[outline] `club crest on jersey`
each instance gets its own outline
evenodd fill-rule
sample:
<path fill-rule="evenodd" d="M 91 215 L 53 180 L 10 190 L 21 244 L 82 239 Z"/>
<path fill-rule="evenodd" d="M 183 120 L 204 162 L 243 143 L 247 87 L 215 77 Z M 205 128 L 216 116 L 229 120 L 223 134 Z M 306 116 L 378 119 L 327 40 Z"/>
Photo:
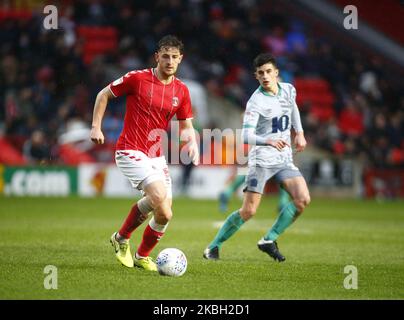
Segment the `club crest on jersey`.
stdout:
<path fill-rule="evenodd" d="M 178 97 L 173 97 L 172 100 L 172 105 L 175 107 L 179 105 L 179 101 Z"/>

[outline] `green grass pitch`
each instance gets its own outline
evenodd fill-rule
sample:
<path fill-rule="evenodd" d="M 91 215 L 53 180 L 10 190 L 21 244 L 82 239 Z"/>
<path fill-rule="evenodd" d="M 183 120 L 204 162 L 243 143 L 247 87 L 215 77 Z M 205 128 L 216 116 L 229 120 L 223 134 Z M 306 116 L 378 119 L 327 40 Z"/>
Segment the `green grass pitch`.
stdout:
<path fill-rule="evenodd" d="M 203 250 L 217 232 L 217 226 L 226 217 L 217 211 L 217 202 L 204 200 L 174 199 L 174 215 L 167 232 L 151 255 L 155 258 L 160 250 L 169 247 L 177 247 L 184 251 L 188 259 L 188 269 L 184 276 L 177 278 L 165 277 L 138 269 L 128 269 L 118 265 L 108 240 L 113 231 L 117 230 L 125 217 L 133 201 L 129 199 L 33 198 L 10 198 L 0 197 L 0 299 L 244 299 L 404 299 L 404 201 L 380 203 L 373 201 L 314 199 L 304 215 L 282 235 L 278 241 L 281 251 L 288 259 L 283 263 L 276 263 L 257 249 L 256 243 L 272 224 L 276 216 L 277 197 L 268 197 L 264 199 L 255 218 L 244 225 L 240 231 L 222 246 L 221 261 L 207 261 L 202 258 Z M 44 288 L 44 268 L 48 265 L 56 265 L 58 273 L 58 289 L 49 291 Z M 344 280 L 348 275 L 343 272 L 346 265 L 355 265 L 358 271 L 358 289 L 344 289 Z M 145 226 L 141 226 L 132 236 L 131 247 L 138 244 Z M 236 209 L 241 203 L 239 199 L 234 199 L 230 209 Z"/>

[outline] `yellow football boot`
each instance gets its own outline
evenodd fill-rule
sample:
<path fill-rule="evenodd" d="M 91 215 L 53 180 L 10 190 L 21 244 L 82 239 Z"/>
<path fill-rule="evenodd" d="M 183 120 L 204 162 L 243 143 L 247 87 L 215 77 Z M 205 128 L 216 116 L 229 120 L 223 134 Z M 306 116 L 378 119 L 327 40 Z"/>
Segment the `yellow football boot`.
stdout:
<path fill-rule="evenodd" d="M 130 268 L 134 267 L 134 262 L 130 251 L 129 240 L 128 240 L 124 242 L 119 242 L 116 238 L 117 232 L 116 232 L 112 234 L 110 241 L 111 245 L 113 246 L 115 251 L 116 257 L 121 264 L 125 266 Z"/>
<path fill-rule="evenodd" d="M 144 269 L 148 271 L 157 271 L 157 267 L 155 262 L 153 261 L 151 257 L 137 258 L 135 253 L 133 258 L 134 266 Z"/>

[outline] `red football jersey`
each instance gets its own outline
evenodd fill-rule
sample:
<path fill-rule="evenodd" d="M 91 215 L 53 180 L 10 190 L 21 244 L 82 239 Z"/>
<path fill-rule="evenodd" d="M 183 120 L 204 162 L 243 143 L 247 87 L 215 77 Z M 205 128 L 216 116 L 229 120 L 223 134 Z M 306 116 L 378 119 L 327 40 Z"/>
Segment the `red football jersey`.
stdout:
<path fill-rule="evenodd" d="M 141 151 L 150 157 L 156 157 L 161 155 L 161 137 L 157 136 L 153 136 L 153 130 L 158 129 L 166 131 L 170 120 L 176 113 L 178 121 L 192 118 L 192 112 L 190 96 L 188 89 L 185 84 L 175 77 L 171 83 L 166 85 L 161 82 L 155 74 L 154 69 L 145 69 L 130 72 L 110 84 L 109 87 L 113 95 L 116 97 L 127 95 L 126 108 L 123 130 L 116 144 L 116 150 L 137 150 Z"/>

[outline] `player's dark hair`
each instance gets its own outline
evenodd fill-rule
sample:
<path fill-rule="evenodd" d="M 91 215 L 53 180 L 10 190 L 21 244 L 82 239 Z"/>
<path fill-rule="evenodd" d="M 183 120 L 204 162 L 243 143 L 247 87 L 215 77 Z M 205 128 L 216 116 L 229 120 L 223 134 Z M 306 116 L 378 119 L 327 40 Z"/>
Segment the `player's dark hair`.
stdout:
<path fill-rule="evenodd" d="M 159 42 L 158 41 L 157 52 L 159 52 L 162 48 L 169 47 L 173 47 L 177 48 L 180 52 L 182 55 L 184 50 L 184 45 L 181 40 L 179 40 L 176 36 L 172 35 L 167 35 L 162 38 L 161 38 Z"/>
<path fill-rule="evenodd" d="M 278 69 L 278 67 L 275 59 L 271 54 L 267 53 L 261 53 L 253 61 L 254 70 L 255 72 L 257 68 L 260 67 L 265 64 L 270 63 L 277 69 Z"/>

